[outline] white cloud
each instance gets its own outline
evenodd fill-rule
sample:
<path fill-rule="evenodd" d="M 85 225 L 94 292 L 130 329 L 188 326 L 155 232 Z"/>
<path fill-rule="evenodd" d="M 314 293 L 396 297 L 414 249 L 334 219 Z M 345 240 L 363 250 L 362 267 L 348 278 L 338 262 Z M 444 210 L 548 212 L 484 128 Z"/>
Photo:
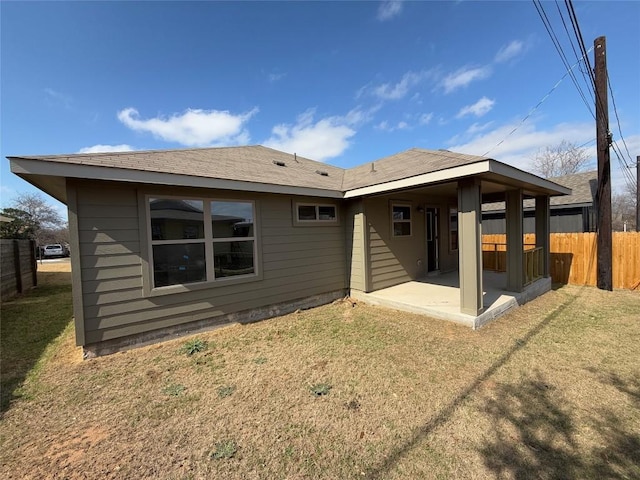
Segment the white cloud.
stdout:
<path fill-rule="evenodd" d="M 446 148 L 452 151 L 477 155 L 485 155 L 489 157 L 527 171 L 531 171 L 532 161 L 536 154 L 545 147 L 557 145 L 564 140 L 580 145 L 587 143 L 586 149 L 589 157 L 585 170 L 597 170 L 597 154 L 595 142 L 595 129 L 593 123 L 561 123 L 544 128 L 537 128 L 535 124 L 529 123 L 519 126 L 520 121 L 505 124 L 483 134 L 473 135 L 467 135 L 466 141 L 457 136 L 449 140 Z M 612 189 L 621 192 L 625 184 L 625 179 L 621 166 L 613 152 L 611 152 L 611 167 Z M 640 135 L 633 135 L 625 138 L 631 152 L 640 150 Z M 631 175 L 636 175 L 634 170 Z M 621 142 L 617 144 L 622 147 Z M 515 132 L 509 135 L 516 128 Z"/>
<path fill-rule="evenodd" d="M 394 125 L 390 125 L 388 121 L 383 121 L 378 124 L 374 126 L 374 129 L 387 132 L 392 132 L 398 130 L 405 130 L 410 127 L 408 123 L 404 121 L 401 121 Z"/>
<path fill-rule="evenodd" d="M 478 123 L 474 123 L 467 129 L 466 133 L 469 135 L 473 135 L 481 132 L 487 129 L 495 123 L 491 121 L 483 124 Z"/>
<path fill-rule="evenodd" d="M 270 73 L 267 78 L 270 83 L 274 83 L 286 77 L 286 73 Z"/>
<path fill-rule="evenodd" d="M 494 59 L 496 63 L 501 63 L 506 62 L 510 60 L 524 52 L 524 42 L 517 40 L 513 40 L 508 44 L 500 48 L 496 55 Z"/>
<path fill-rule="evenodd" d="M 417 85 L 431 74 L 429 71 L 415 72 L 408 71 L 396 84 L 385 83 L 369 89 L 373 95 L 383 100 L 398 100 L 404 98 L 409 92 L 411 88 Z M 370 88 L 366 87 L 362 87 L 358 92 L 357 96 L 361 96 L 363 91 Z"/>
<path fill-rule="evenodd" d="M 477 155 L 485 155 L 503 162 L 525 170 L 530 170 L 531 163 L 537 152 L 542 148 L 559 144 L 563 139 L 581 145 L 594 137 L 593 124 L 577 123 L 560 123 L 547 128 L 538 129 L 533 121 L 523 124 L 518 121 L 502 125 L 492 130 L 481 133 L 481 129 L 471 129 L 463 140 L 460 136 L 450 139 L 447 148 L 453 151 Z M 593 154 L 595 159 L 595 148 Z"/>
<path fill-rule="evenodd" d="M 403 4 L 402 0 L 385 0 L 380 3 L 377 13 L 377 19 L 382 22 L 390 20 L 397 16 L 401 13 L 403 8 Z"/>
<path fill-rule="evenodd" d="M 127 144 L 111 145 L 98 144 L 89 147 L 85 147 L 80 149 L 77 153 L 85 154 L 90 153 L 120 152 L 132 151 L 136 149 Z"/>
<path fill-rule="evenodd" d="M 448 75 L 442 80 L 441 85 L 443 88 L 446 95 L 460 88 L 468 86 L 471 82 L 484 79 L 491 75 L 491 68 L 487 66 L 482 67 L 464 67 Z"/>
<path fill-rule="evenodd" d="M 473 104 L 464 107 L 460 110 L 456 116 L 456 118 L 462 118 L 469 115 L 475 115 L 476 117 L 480 117 L 488 113 L 493 107 L 495 103 L 495 100 L 493 100 L 483 96 L 483 97 Z"/>
<path fill-rule="evenodd" d="M 181 114 L 174 114 L 169 117 L 157 117 L 144 120 L 139 118 L 138 110 L 131 108 L 126 108 L 118 113 L 118 119 L 130 129 L 141 132 L 148 132 L 166 141 L 176 142 L 186 146 L 231 145 L 248 143 L 250 134 L 242 127 L 259 111 L 257 107 L 246 113 L 235 115 L 227 111 L 189 109 Z"/>
<path fill-rule="evenodd" d="M 71 109 L 73 98 L 69 95 L 55 90 L 48 87 L 43 90 L 46 95 L 45 102 L 50 106 L 60 105 L 67 109 Z"/>
<path fill-rule="evenodd" d="M 426 113 L 420 115 L 418 121 L 420 125 L 428 125 L 431 121 L 433 118 L 434 114 L 432 113 Z"/>
<path fill-rule="evenodd" d="M 349 140 L 357 132 L 351 127 L 355 124 L 364 120 L 367 117 L 358 110 L 353 110 L 343 117 L 337 116 L 327 117 L 314 122 L 315 109 L 310 109 L 299 115 L 294 125 L 286 124 L 275 125 L 272 130 L 272 135 L 263 144 L 269 147 L 290 153 L 296 153 L 315 160 L 322 161 L 341 155 L 350 145 Z"/>
<path fill-rule="evenodd" d="M 356 100 L 366 94 L 372 95 L 382 100 L 399 100 L 407 96 L 411 89 L 418 85 L 425 80 L 435 76 L 435 70 L 423 70 L 419 72 L 406 72 L 397 83 L 385 83 L 375 86 L 370 83 L 360 88 L 356 93 Z M 414 103 L 421 103 L 420 94 L 416 93 L 410 98 Z"/>

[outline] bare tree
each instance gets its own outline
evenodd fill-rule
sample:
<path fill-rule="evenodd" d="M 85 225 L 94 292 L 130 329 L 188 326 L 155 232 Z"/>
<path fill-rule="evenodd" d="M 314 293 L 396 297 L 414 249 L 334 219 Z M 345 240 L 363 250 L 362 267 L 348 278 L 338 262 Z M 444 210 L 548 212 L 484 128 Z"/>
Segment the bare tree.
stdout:
<path fill-rule="evenodd" d="M 38 245 L 42 245 L 51 237 L 50 232 L 54 231 L 59 232 L 68 228 L 67 226 L 55 208 L 50 204 L 46 200 L 40 193 L 22 193 L 12 200 L 12 207 L 17 210 L 25 212 L 24 219 L 29 219 L 29 226 Z M 68 234 L 61 233 L 60 238 L 67 238 Z"/>
<path fill-rule="evenodd" d="M 637 194 L 635 185 L 626 182 L 624 189 L 620 192 L 615 193 L 612 197 L 612 229 L 615 231 L 623 231 L 626 224 L 626 231 L 634 231 L 636 227 L 636 213 Z"/>
<path fill-rule="evenodd" d="M 548 146 L 543 150 L 539 150 L 535 157 L 533 158 L 531 167 L 532 171 L 546 178 L 555 177 L 577 173 L 583 169 L 589 158 L 587 151 L 574 143 L 564 140 L 555 146 Z"/>

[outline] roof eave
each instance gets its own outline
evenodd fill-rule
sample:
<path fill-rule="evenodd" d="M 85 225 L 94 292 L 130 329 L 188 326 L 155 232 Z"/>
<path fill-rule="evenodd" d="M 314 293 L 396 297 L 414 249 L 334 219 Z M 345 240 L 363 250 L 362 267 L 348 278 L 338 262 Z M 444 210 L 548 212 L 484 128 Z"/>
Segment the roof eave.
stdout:
<path fill-rule="evenodd" d="M 569 195 L 573 192 L 571 189 L 556 183 L 498 161 L 490 159 L 490 172 L 528 184 L 538 188 L 543 192 L 551 196 L 565 195 Z"/>
<path fill-rule="evenodd" d="M 418 175 L 406 178 L 369 186 L 356 188 L 345 192 L 344 198 L 352 198 L 418 187 L 425 185 L 454 180 L 489 172 L 489 164 L 490 160 L 482 160 L 477 162 Z"/>
<path fill-rule="evenodd" d="M 244 181 L 212 178 L 128 169 L 122 168 L 47 162 L 31 158 L 15 157 L 7 157 L 10 161 L 11 171 L 29 182 L 29 176 L 40 175 L 65 178 L 78 178 L 85 179 L 161 185 L 223 189 L 227 190 L 246 191 L 265 193 L 289 194 L 330 198 L 342 198 L 342 192 L 338 190 L 326 189 L 314 187 L 292 186 Z"/>

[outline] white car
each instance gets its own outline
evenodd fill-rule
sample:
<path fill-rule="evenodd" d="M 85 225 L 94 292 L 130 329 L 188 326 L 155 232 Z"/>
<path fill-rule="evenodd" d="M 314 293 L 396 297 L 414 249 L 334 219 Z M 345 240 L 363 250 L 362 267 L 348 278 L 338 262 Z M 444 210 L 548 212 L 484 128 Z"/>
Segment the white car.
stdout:
<path fill-rule="evenodd" d="M 43 250 L 43 257 L 63 257 L 67 255 L 66 250 L 61 244 L 51 244 L 45 246 Z"/>

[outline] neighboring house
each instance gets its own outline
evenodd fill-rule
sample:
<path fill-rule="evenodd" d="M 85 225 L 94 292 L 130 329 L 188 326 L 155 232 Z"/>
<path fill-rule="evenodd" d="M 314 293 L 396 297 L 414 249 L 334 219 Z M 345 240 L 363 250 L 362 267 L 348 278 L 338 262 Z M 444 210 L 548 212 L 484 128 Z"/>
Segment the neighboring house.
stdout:
<path fill-rule="evenodd" d="M 592 232 L 596 229 L 596 209 L 595 202 L 597 187 L 597 171 L 589 171 L 548 179 L 551 181 L 571 189 L 572 193 L 566 196 L 552 197 L 550 204 L 550 226 L 552 233 Z M 483 203 L 482 210 L 482 234 L 502 234 L 506 233 L 505 210 L 504 202 Z M 535 233 L 535 205 L 533 200 L 528 199 L 524 201 L 524 233 Z"/>
<path fill-rule="evenodd" d="M 570 193 L 569 189 L 492 159 L 446 151 L 413 149 L 347 170 L 260 146 L 182 150 L 46 156 L 9 156 L 12 172 L 68 205 L 76 340 L 88 355 L 103 354 L 181 332 L 237 321 L 251 321 L 333 301 L 347 294 L 371 292 L 439 272 L 459 272 L 460 311 L 473 321 L 483 310 L 481 239 L 481 203 L 506 199 L 509 231 L 506 290 L 519 292 L 524 290 L 522 230 L 522 198 L 535 198 L 541 272 L 548 290 L 549 198 Z"/>

